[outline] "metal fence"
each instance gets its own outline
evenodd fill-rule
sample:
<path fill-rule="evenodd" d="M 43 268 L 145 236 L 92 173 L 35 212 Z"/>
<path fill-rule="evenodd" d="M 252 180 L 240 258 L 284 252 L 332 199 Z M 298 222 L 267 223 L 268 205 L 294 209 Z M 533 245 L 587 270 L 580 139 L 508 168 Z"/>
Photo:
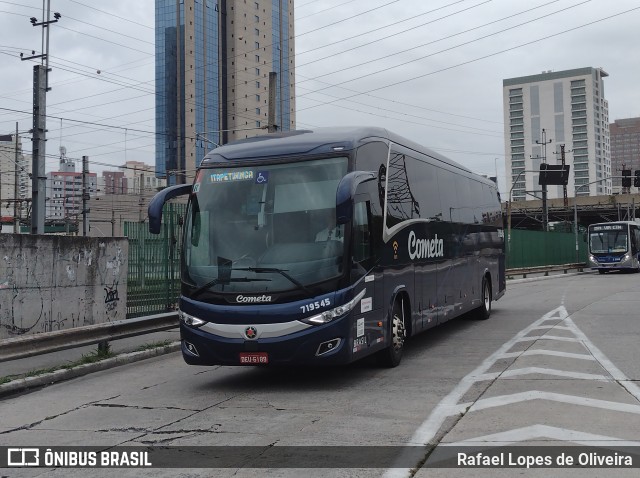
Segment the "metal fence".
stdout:
<path fill-rule="evenodd" d="M 511 242 L 507 246 L 507 269 L 577 263 L 586 262 L 587 254 L 586 238 L 583 232 L 578 234 L 578 245 L 579 249 L 576 254 L 575 233 L 559 232 L 549 232 L 511 229 Z"/>
<path fill-rule="evenodd" d="M 169 203 L 165 205 L 163 212 L 163 225 L 160 235 L 151 234 L 148 229 L 148 223 L 124 222 L 124 234 L 129 240 L 129 268 L 127 286 L 127 318 L 130 318 L 176 310 L 180 288 L 180 244 L 182 228 L 180 218 L 184 216 L 186 208 L 184 204 Z"/>

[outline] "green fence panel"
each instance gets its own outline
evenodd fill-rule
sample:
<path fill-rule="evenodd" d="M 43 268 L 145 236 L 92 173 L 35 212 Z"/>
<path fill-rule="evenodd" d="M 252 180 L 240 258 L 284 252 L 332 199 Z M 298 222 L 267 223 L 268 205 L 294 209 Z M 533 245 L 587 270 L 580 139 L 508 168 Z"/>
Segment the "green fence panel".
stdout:
<path fill-rule="evenodd" d="M 511 233 L 511 238 L 507 242 L 507 268 L 518 268 L 586 262 L 587 256 L 586 238 L 583 232 L 578 233 L 578 250 L 576 254 L 575 233 L 549 231 L 549 232 L 513 229 Z"/>
<path fill-rule="evenodd" d="M 129 240 L 129 271 L 127 285 L 127 317 L 130 318 L 176 310 L 180 291 L 180 250 L 181 230 L 179 216 L 184 217 L 186 205 L 169 203 L 163 208 L 163 222 L 160 235 L 151 234 L 148 229 L 148 223 L 124 222 L 124 234 Z"/>

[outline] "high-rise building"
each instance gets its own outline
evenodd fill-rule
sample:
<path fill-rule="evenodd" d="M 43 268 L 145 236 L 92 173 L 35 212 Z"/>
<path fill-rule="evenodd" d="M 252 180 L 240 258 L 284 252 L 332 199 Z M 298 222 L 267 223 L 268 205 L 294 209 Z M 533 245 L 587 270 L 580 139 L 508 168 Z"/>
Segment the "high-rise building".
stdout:
<path fill-rule="evenodd" d="M 129 193 L 140 194 L 147 192 L 151 193 L 167 186 L 165 179 L 157 178 L 155 174 L 155 167 L 142 162 L 129 160 L 124 165 L 119 167 L 123 173 L 126 181 Z"/>
<path fill-rule="evenodd" d="M 609 75 L 600 68 L 589 67 L 555 72 L 549 71 L 540 74 L 503 80 L 504 129 L 505 139 L 506 184 L 513 201 L 540 199 L 542 186 L 537 185 L 541 161 L 555 165 L 560 164 L 560 145 L 565 144 L 565 163 L 571 167 L 567 189 L 567 196 L 578 196 L 612 194 L 612 172 L 610 152 L 608 106 L 604 93 L 604 78 Z M 563 186 L 547 186 L 548 199 L 563 197 Z"/>
<path fill-rule="evenodd" d="M 294 29 L 293 0 L 256 0 L 250 1 L 218 0 L 156 0 L 156 175 L 167 179 L 168 184 L 189 182 L 207 151 L 230 140 L 264 134 L 268 125 L 269 91 L 269 72 L 276 72 L 275 102 L 276 112 L 275 123 L 279 130 L 295 129 L 294 78 Z"/>
<path fill-rule="evenodd" d="M 16 142 L 16 135 L 0 135 L 0 216 L 20 219 L 27 217 L 31 196 L 31 156 L 23 154 L 22 147 L 22 140 L 19 135 Z"/>
<path fill-rule="evenodd" d="M 86 191 L 84 191 L 83 184 L 83 173 L 75 171 L 75 160 L 66 157 L 66 149 L 61 146 L 60 166 L 59 171 L 50 172 L 46 173 L 47 180 L 46 189 L 47 193 L 46 214 L 46 219 L 54 221 L 76 222 L 82 219 L 83 199 L 83 194 L 87 192 L 88 198 L 96 196 L 97 192 L 97 174 L 89 172 L 85 175 Z"/>
<path fill-rule="evenodd" d="M 611 163 L 613 176 L 620 176 L 623 168 L 632 170 L 633 172 L 640 170 L 640 118 L 629 118 L 616 120 L 610 124 L 611 146 Z M 621 179 L 614 177 L 613 182 L 614 189 L 619 189 L 621 186 Z"/>

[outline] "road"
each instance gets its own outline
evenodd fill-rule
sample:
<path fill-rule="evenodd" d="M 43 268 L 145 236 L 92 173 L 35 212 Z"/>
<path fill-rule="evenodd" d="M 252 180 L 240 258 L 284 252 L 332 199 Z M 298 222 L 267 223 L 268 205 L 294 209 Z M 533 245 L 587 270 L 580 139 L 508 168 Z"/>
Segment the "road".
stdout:
<path fill-rule="evenodd" d="M 424 458 L 431 449 L 424 444 L 456 445 L 575 444 L 640 446 L 640 328 L 638 295 L 640 274 L 584 274 L 512 281 L 504 298 L 496 303 L 488 322 L 460 318 L 409 341 L 400 367 L 380 369 L 370 360 L 342 368 L 293 370 L 220 367 L 188 367 L 177 353 L 75 379 L 0 402 L 0 446 L 156 445 L 261 446 L 338 446 L 367 460 L 368 447 L 418 445 Z M 297 468 L 262 469 L 243 467 L 216 469 L 37 469 L 3 469 L 2 476 L 157 476 L 334 476 L 512 476 L 516 474 L 527 476 L 637 476 L 637 470 L 596 468 L 576 469 L 434 469 L 433 454 L 418 471 L 400 468 L 338 468 L 328 456 L 323 469 L 301 458 Z"/>

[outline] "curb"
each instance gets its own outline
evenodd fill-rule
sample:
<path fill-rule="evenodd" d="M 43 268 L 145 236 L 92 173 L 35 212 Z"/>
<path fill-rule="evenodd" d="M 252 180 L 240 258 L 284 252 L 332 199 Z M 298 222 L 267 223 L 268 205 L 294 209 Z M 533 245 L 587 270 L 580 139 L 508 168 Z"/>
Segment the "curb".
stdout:
<path fill-rule="evenodd" d="M 180 349 L 180 342 L 174 342 L 169 345 L 148 350 L 120 354 L 114 357 L 90 364 L 85 364 L 69 369 L 60 369 L 53 372 L 31 377 L 16 379 L 4 384 L 0 385 L 0 397 L 27 391 L 34 388 L 42 387 L 63 381 L 79 377 L 95 372 L 109 369 L 147 359 L 179 351 Z"/>
<path fill-rule="evenodd" d="M 524 278 L 514 279 L 507 279 L 507 284 L 523 283 L 536 281 L 541 280 L 555 279 L 560 278 L 564 278 L 574 276 L 581 275 L 591 272 L 589 271 L 585 271 L 581 272 L 576 272 L 563 274 L 563 273 L 546 276 L 537 276 Z"/>

